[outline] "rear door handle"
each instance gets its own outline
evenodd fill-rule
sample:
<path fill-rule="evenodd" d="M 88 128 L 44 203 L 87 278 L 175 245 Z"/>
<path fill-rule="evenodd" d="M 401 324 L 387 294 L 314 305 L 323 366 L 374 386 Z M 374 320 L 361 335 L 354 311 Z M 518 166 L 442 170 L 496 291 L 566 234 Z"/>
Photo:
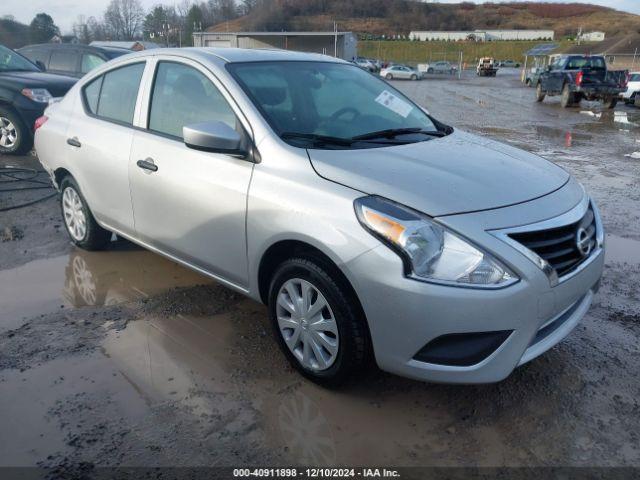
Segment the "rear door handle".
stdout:
<path fill-rule="evenodd" d="M 138 160 L 136 163 L 139 168 L 152 172 L 156 172 L 158 169 L 158 167 L 151 158 L 148 158 L 144 160 Z"/>
<path fill-rule="evenodd" d="M 75 147 L 81 147 L 81 144 L 77 137 L 67 138 L 67 144 L 68 144 Z"/>

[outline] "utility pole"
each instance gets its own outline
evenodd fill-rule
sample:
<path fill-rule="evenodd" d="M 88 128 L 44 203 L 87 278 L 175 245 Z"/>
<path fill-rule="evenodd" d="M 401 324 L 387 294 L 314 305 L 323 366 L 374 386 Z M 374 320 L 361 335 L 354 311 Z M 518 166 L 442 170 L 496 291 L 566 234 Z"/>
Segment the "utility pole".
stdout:
<path fill-rule="evenodd" d="M 334 21 L 334 57 L 338 58 L 337 57 L 338 49 L 338 39 L 337 26 L 337 22 Z"/>

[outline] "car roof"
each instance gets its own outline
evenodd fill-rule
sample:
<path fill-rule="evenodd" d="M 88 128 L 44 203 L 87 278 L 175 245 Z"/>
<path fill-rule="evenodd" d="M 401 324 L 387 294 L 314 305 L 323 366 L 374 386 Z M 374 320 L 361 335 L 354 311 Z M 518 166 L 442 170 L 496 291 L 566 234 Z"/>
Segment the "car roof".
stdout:
<path fill-rule="evenodd" d="M 130 52 L 130 50 L 124 48 L 110 47 L 100 47 L 78 44 L 68 44 L 46 43 L 36 44 L 27 45 L 16 50 L 18 51 L 36 48 L 41 49 L 41 48 L 54 49 L 73 49 L 80 50 L 88 52 Z"/>
<path fill-rule="evenodd" d="M 186 48 L 173 48 L 153 49 L 137 52 L 133 52 L 126 58 L 165 55 L 172 55 L 192 59 L 198 61 L 207 61 L 215 63 L 233 63 L 248 62 L 271 61 L 319 61 L 324 62 L 347 63 L 346 61 L 326 55 L 275 49 L 255 49 L 200 47 L 188 47 Z"/>

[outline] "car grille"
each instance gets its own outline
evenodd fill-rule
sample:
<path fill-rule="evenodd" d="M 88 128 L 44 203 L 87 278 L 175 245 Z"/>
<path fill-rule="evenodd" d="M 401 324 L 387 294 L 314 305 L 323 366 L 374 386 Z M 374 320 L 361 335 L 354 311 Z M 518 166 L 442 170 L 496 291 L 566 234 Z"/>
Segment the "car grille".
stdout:
<path fill-rule="evenodd" d="M 513 233 L 509 236 L 548 262 L 560 278 L 576 268 L 589 257 L 592 252 L 596 250 L 596 224 L 594 212 L 590 204 L 588 209 L 583 217 L 577 222 L 561 227 L 537 231 Z M 583 252 L 578 245 L 578 234 L 581 229 L 585 229 L 581 233 Z M 585 249 L 588 244 L 588 251 Z"/>

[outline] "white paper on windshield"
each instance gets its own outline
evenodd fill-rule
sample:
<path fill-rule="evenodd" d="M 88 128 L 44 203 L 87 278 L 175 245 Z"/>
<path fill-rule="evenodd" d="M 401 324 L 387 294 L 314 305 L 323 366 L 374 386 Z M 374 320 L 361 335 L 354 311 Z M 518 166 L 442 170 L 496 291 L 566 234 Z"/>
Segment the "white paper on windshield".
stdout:
<path fill-rule="evenodd" d="M 413 108 L 410 104 L 386 90 L 385 90 L 374 100 L 378 103 L 384 106 L 404 118 L 408 116 Z"/>

